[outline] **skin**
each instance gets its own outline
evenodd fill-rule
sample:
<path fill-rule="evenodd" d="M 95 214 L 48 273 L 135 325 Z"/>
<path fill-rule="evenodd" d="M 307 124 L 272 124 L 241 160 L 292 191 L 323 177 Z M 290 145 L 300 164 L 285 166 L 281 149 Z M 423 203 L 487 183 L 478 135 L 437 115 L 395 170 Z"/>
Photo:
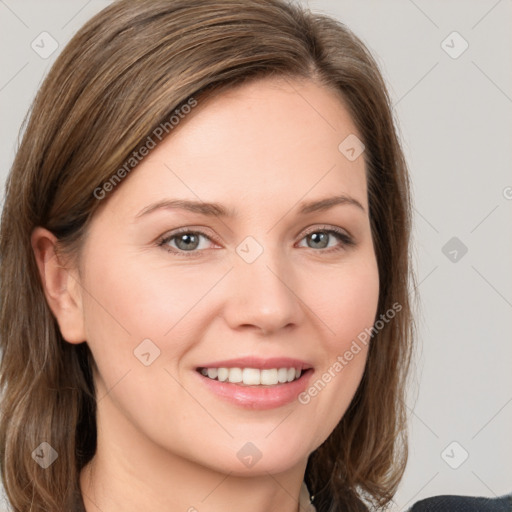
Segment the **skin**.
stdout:
<path fill-rule="evenodd" d="M 338 145 L 357 130 L 341 100 L 334 92 L 311 81 L 267 79 L 251 83 L 199 104 L 102 203 L 91 222 L 77 268 L 55 253 L 55 237 L 40 226 L 33 231 L 32 243 L 44 284 L 47 300 L 58 321 L 63 337 L 70 343 L 88 342 L 98 367 L 95 377 L 98 401 L 98 450 L 92 462 L 81 473 L 81 485 L 87 512 L 176 511 L 224 512 L 236 506 L 245 512 L 298 511 L 298 496 L 309 455 L 326 439 L 343 416 L 360 382 L 367 357 L 366 346 L 306 405 L 298 401 L 268 410 L 249 410 L 223 401 L 198 381 L 194 368 L 205 362 L 254 355 L 265 357 L 287 356 L 306 360 L 315 368 L 311 384 L 329 369 L 363 329 L 373 326 L 379 296 L 378 271 L 369 222 L 364 156 L 350 162 L 338 149 Z M 177 209 L 160 209 L 136 219 L 139 211 L 164 198 L 212 201 L 237 210 L 235 218 L 208 216 Z M 305 215 L 297 214 L 300 203 L 344 193 L 359 201 L 365 210 L 346 203 Z M 188 257 L 178 239 L 158 247 L 159 239 L 182 227 L 202 230 L 208 235 L 191 247 L 197 255 Z M 249 235 L 263 247 L 263 253 L 250 265 L 236 253 L 236 247 Z M 159 348 L 161 355 L 146 367 L 134 355 L 134 349 L 147 337 Z M 356 244 L 348 247 L 332 233 L 322 247 L 308 235 L 336 226 L 350 235 Z M 250 468 L 242 464 L 236 454 L 249 440 L 261 451 L 261 459 Z"/>

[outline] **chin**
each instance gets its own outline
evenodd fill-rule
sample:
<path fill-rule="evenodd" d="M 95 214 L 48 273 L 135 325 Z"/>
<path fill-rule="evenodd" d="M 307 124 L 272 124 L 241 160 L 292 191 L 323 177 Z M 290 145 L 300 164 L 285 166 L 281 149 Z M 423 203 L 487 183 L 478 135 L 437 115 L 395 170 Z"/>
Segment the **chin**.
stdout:
<path fill-rule="evenodd" d="M 305 445 L 285 444 L 282 439 L 277 440 L 280 448 L 276 448 L 274 444 L 262 439 L 261 441 L 253 440 L 234 441 L 235 447 L 209 451 L 210 458 L 206 461 L 203 454 L 201 464 L 217 471 L 235 476 L 264 476 L 286 472 L 298 465 L 305 464 L 310 452 L 303 452 Z"/>

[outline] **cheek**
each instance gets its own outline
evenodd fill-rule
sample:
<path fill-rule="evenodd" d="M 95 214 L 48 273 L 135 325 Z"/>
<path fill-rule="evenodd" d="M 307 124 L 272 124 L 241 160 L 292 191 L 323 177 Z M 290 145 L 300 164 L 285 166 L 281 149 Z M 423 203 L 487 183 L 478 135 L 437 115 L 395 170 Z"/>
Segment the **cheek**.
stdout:
<path fill-rule="evenodd" d="M 108 331 L 117 332 L 124 338 L 129 337 L 134 344 L 138 339 L 150 338 L 161 339 L 182 322 L 187 322 L 187 316 L 199 303 L 222 276 L 223 269 L 199 272 L 194 265 L 172 267 L 163 265 L 137 264 L 137 257 L 118 265 L 110 258 L 106 258 L 95 266 L 94 273 L 87 281 L 86 285 L 91 292 L 87 303 L 90 317 L 88 323 L 98 335 Z"/>
<path fill-rule="evenodd" d="M 315 311 L 326 327 L 327 334 L 325 338 L 330 347 L 329 353 L 332 359 L 333 352 L 344 351 L 359 334 L 373 325 L 377 311 L 379 295 L 379 277 L 376 259 L 372 256 L 365 259 L 357 259 L 338 269 L 329 271 L 322 279 L 322 294 L 312 288 L 310 293 Z"/>
<path fill-rule="evenodd" d="M 87 339 L 99 370 L 99 383 L 104 393 L 122 380 L 122 388 L 129 387 L 131 396 L 158 411 L 162 410 L 161 403 L 152 403 L 160 398 L 150 390 L 161 388 L 161 383 L 172 383 L 166 369 L 174 373 L 185 355 L 201 338 L 210 318 L 209 292 L 226 272 L 226 268 L 213 268 L 206 272 L 199 272 L 197 267 L 192 264 L 176 266 L 149 263 L 141 265 L 136 258 L 122 258 L 113 252 L 103 257 L 94 259 L 94 268 L 86 276 L 85 287 L 89 293 L 85 294 L 84 311 Z"/>
<path fill-rule="evenodd" d="M 186 331 L 194 307 L 218 278 L 215 274 L 201 279 L 194 277 L 190 269 L 169 269 L 136 266 L 125 258 L 121 264 L 116 264 L 117 256 L 113 254 L 95 261 L 94 271 L 87 276 L 85 287 L 89 292 L 84 299 L 84 314 L 88 341 L 97 367 L 98 398 L 109 395 L 109 400 L 102 403 L 109 416 L 115 418 L 119 410 L 129 416 L 131 424 L 138 425 L 142 418 L 151 418 L 154 425 L 168 424 L 168 411 L 174 411 L 174 417 L 180 416 L 181 404 L 187 397 L 180 394 L 180 388 L 167 372 L 167 368 L 174 374 L 174 368 L 188 349 Z"/>
<path fill-rule="evenodd" d="M 323 345 L 323 357 L 322 362 L 308 388 L 297 398 L 311 416 L 324 419 L 318 424 L 311 447 L 315 447 L 322 443 L 337 425 L 346 411 L 359 385 L 365 368 L 370 340 L 369 332 L 374 324 L 379 298 L 379 279 L 377 263 L 373 256 L 364 261 L 359 260 L 351 265 L 347 265 L 335 272 L 330 272 L 329 279 L 323 279 L 325 294 L 311 293 L 312 307 L 325 326 L 325 335 L 321 338 Z"/>

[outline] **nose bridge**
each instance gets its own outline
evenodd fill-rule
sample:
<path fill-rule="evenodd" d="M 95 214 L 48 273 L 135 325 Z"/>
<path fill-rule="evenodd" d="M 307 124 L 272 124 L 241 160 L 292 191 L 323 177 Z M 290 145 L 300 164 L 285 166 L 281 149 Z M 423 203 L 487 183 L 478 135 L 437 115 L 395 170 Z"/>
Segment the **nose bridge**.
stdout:
<path fill-rule="evenodd" d="M 297 321 L 300 307 L 297 296 L 293 292 L 293 274 L 291 265 L 286 260 L 286 255 L 281 245 L 261 242 L 250 236 L 237 245 L 232 278 L 234 282 L 235 292 L 233 298 L 232 310 L 234 314 L 231 320 L 239 324 L 251 324 L 269 332 Z"/>

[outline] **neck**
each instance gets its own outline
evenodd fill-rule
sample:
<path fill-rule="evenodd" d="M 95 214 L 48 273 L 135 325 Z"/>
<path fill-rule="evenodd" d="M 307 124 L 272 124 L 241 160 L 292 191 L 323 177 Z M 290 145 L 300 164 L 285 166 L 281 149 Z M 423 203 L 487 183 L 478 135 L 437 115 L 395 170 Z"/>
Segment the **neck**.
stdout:
<path fill-rule="evenodd" d="M 145 509 L 154 512 L 224 512 L 235 508 L 249 512 L 299 512 L 299 498 L 307 460 L 283 472 L 275 473 L 264 471 L 241 475 L 233 471 L 223 472 L 215 469 L 215 461 L 208 467 L 178 454 L 169 452 L 140 433 L 127 421 L 113 421 L 110 413 L 107 426 L 102 420 L 101 410 L 98 410 L 98 433 L 96 454 L 90 463 L 81 472 L 80 485 L 86 512 L 138 512 Z"/>

